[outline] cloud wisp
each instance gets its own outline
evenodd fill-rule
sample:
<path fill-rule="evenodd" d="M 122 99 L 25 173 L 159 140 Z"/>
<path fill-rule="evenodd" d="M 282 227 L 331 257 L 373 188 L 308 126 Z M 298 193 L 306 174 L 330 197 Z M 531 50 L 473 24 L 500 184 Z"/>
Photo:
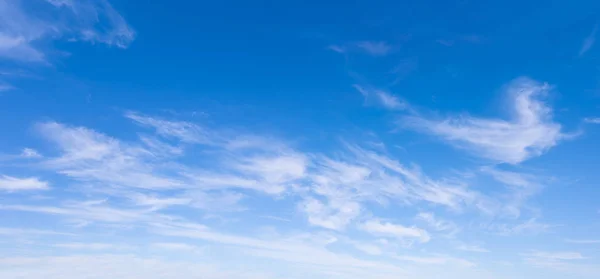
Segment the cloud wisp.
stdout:
<path fill-rule="evenodd" d="M 561 125 L 552 120 L 552 110 L 541 100 L 550 92 L 551 86 L 526 78 L 519 78 L 510 83 L 506 89 L 506 94 L 512 103 L 512 118 L 508 120 L 473 117 L 468 115 L 447 117 L 440 119 L 427 117 L 419 115 L 411 115 L 402 117 L 399 123 L 402 127 L 437 136 L 453 145 L 471 152 L 472 154 L 498 162 L 503 163 L 517 164 L 533 157 L 542 155 L 568 136 L 562 132 Z"/>
<path fill-rule="evenodd" d="M 0 57 L 14 61 L 27 62 L 47 63 L 47 51 L 39 47 L 40 42 L 57 40 L 84 41 L 92 43 L 98 43 L 121 48 L 126 48 L 135 39 L 135 33 L 118 12 L 105 0 L 62 1 L 52 0 L 38 0 L 35 11 L 22 0 L 0 2 Z"/>

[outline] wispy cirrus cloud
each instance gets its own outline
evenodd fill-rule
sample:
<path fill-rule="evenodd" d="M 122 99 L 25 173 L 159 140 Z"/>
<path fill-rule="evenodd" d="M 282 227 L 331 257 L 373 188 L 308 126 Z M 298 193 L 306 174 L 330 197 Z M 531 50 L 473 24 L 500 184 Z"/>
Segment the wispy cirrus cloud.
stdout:
<path fill-rule="evenodd" d="M 403 261 L 406 261 L 418 264 L 433 265 L 447 265 L 445 264 L 457 265 L 465 267 L 472 267 L 476 265 L 476 264 L 470 261 L 464 259 L 447 256 L 441 255 L 435 256 L 427 256 L 423 257 L 413 256 L 397 256 L 393 258 Z"/>
<path fill-rule="evenodd" d="M 502 223 L 495 223 L 484 226 L 490 231 L 497 234 L 507 236 L 526 234 L 534 235 L 548 232 L 553 228 L 558 227 L 555 225 L 539 222 L 536 218 L 531 218 L 523 222 L 510 224 Z"/>
<path fill-rule="evenodd" d="M 382 57 L 390 54 L 393 49 L 391 45 L 384 41 L 360 41 L 356 42 L 348 43 L 340 45 L 331 45 L 327 48 L 338 53 L 343 53 L 343 54 L 352 52 L 359 53 L 363 53 L 371 56 L 378 57 Z"/>
<path fill-rule="evenodd" d="M 531 174 L 503 170 L 489 166 L 480 168 L 480 171 L 490 176 L 495 180 L 507 186 L 509 198 L 502 204 L 501 213 L 518 218 L 521 214 L 521 210 L 529 198 L 540 192 L 543 187 L 542 183 L 542 179 Z"/>
<path fill-rule="evenodd" d="M 592 124 L 600 124 L 600 117 L 587 117 L 589 118 L 584 118 L 584 122 Z"/>
<path fill-rule="evenodd" d="M 121 245 L 110 243 L 97 243 L 75 242 L 71 242 L 69 243 L 60 243 L 52 245 L 57 248 L 65 249 L 78 250 L 92 250 L 96 251 L 107 250 L 121 250 L 127 248 L 131 248 L 126 245 Z"/>
<path fill-rule="evenodd" d="M 504 163 L 517 164 L 532 157 L 540 156 L 568 136 L 562 132 L 561 125 L 552 120 L 552 109 L 541 100 L 550 90 L 551 86 L 526 78 L 520 78 L 511 82 L 506 89 L 506 94 L 512 103 L 512 119 L 508 120 L 488 118 L 480 118 L 466 115 L 449 117 L 440 119 L 426 117 L 419 115 L 411 115 L 400 118 L 400 125 L 407 128 L 437 136 L 458 147 L 469 151 L 477 156 Z"/>
<path fill-rule="evenodd" d="M 593 46 L 595 42 L 596 36 L 596 34 L 598 30 L 598 25 L 595 25 L 591 32 L 584 40 L 581 47 L 579 52 L 579 56 L 582 56 L 590 50 Z"/>
<path fill-rule="evenodd" d="M 600 244 L 600 239 L 566 239 L 565 241 L 568 243 L 579 244 Z"/>
<path fill-rule="evenodd" d="M 375 56 L 385 56 L 385 55 L 389 54 L 392 49 L 392 47 L 387 43 L 383 41 L 363 41 L 355 43 L 357 44 L 355 45 L 360 49 L 368 54 Z"/>
<path fill-rule="evenodd" d="M 34 177 L 21 178 L 10 176 L 4 175 L 0 175 L 0 191 L 14 192 L 19 191 L 45 190 L 50 189 L 49 183 L 38 178 Z"/>
<path fill-rule="evenodd" d="M 21 153 L 21 157 L 28 158 L 39 158 L 43 157 L 42 155 L 38 153 L 35 149 L 28 148 L 24 148 Z"/>
<path fill-rule="evenodd" d="M 491 252 L 489 250 L 484 248 L 477 245 L 468 245 L 464 244 L 459 246 L 456 249 L 469 252 L 483 253 L 487 253 Z"/>
<path fill-rule="evenodd" d="M 443 220 L 436 217 L 434 213 L 428 212 L 422 212 L 417 215 L 416 219 L 423 221 L 430 227 L 436 231 L 443 232 L 447 233 L 448 236 L 452 236 L 459 232 L 460 228 L 453 222 L 447 220 Z"/>
<path fill-rule="evenodd" d="M 431 238 L 428 232 L 422 229 L 415 227 L 408 227 L 398 224 L 391 223 L 378 220 L 369 220 L 360 226 L 361 229 L 372 234 L 377 235 L 398 238 L 400 239 L 415 240 L 422 243 L 428 242 Z"/>
<path fill-rule="evenodd" d="M 1 1 L 0 6 L 0 57 L 21 62 L 47 62 L 46 51 L 38 46 L 41 41 L 52 41 L 60 39 L 76 41 L 85 41 L 93 43 L 98 43 L 125 48 L 135 39 L 135 33 L 118 12 L 105 0 L 66 1 L 48 0 L 35 0 L 35 10 L 23 0 Z"/>
<path fill-rule="evenodd" d="M 353 87 L 362 94 L 367 101 L 371 101 L 371 100 L 375 101 L 382 106 L 388 109 L 395 110 L 401 110 L 408 109 L 409 105 L 404 101 L 388 92 L 378 89 L 369 88 L 354 84 Z"/>

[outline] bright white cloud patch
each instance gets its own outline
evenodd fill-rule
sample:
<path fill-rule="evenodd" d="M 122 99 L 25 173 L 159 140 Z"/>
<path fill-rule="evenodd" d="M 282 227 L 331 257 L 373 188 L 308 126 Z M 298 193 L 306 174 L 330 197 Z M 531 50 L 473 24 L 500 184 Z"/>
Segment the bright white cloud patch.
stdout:
<path fill-rule="evenodd" d="M 552 87 L 527 78 L 520 78 L 510 83 L 506 89 L 506 94 L 512 104 L 512 118 L 508 120 L 475 117 L 466 115 L 449 117 L 444 119 L 438 119 L 415 115 L 403 117 L 400 123 L 405 127 L 437 136 L 457 146 L 471 151 L 474 155 L 490 159 L 495 161 L 516 164 L 528 159 L 542 154 L 557 144 L 560 140 L 566 137 L 561 131 L 561 125 L 553 121 L 551 108 L 546 105 L 542 100 L 548 93 Z"/>
<path fill-rule="evenodd" d="M 43 190 L 47 190 L 50 188 L 48 182 L 39 179 L 35 177 L 23 178 L 14 177 L 5 175 L 0 175 L 0 191 L 6 191 L 11 192 L 20 191 Z"/>
<path fill-rule="evenodd" d="M 378 220 L 370 220 L 361 225 L 361 229 L 373 234 L 377 235 L 388 236 L 394 237 L 402 239 L 414 239 L 420 242 L 428 242 L 430 239 L 429 233 L 422 229 L 415 227 L 406 227 L 398 224 L 394 224 L 389 222 L 385 222 Z"/>

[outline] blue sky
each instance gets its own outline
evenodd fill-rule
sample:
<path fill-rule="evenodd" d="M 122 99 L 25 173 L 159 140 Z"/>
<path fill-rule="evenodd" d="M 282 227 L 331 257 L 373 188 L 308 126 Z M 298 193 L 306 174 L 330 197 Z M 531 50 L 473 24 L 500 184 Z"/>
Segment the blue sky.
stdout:
<path fill-rule="evenodd" d="M 0 203 L 0 278 L 415 278 L 505 279 L 524 278 L 600 278 L 600 212 L 598 180 L 600 125 L 600 48 L 597 44 L 600 3 L 593 1 L 320 1 L 204 1 L 0 0 Z"/>

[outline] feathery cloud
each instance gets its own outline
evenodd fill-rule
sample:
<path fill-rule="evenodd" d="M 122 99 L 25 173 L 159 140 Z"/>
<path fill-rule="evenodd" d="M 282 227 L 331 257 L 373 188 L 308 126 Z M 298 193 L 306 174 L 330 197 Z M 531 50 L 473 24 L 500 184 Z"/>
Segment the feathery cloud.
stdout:
<path fill-rule="evenodd" d="M 588 118 L 584 118 L 584 122 L 594 124 L 600 124 L 600 117 L 592 117 Z"/>
<path fill-rule="evenodd" d="M 582 56 L 591 49 L 595 42 L 596 32 L 597 34 L 598 29 L 598 25 L 595 25 L 592 31 L 584 40 L 581 47 L 579 52 L 579 56 Z"/>
<path fill-rule="evenodd" d="M 415 227 L 406 227 L 398 224 L 394 224 L 389 222 L 383 222 L 379 220 L 369 220 L 360 226 L 361 229 L 375 235 L 387 236 L 394 237 L 402 239 L 413 239 L 423 243 L 427 242 L 431 239 L 428 232 L 422 229 Z"/>
<path fill-rule="evenodd" d="M 356 46 L 363 51 L 373 56 L 384 56 L 388 54 L 392 49 L 392 47 L 387 43 L 383 41 L 362 41 L 356 43 Z"/>
<path fill-rule="evenodd" d="M 98 43 L 125 48 L 134 40 L 135 33 L 118 12 L 105 0 L 61 1 L 55 0 L 37 1 L 36 9 L 33 10 L 21 0 L 0 2 L 0 57 L 23 62 L 46 62 L 46 54 L 44 50 L 36 47 L 40 41 L 51 41 L 60 39 L 85 41 L 93 43 Z"/>
<path fill-rule="evenodd" d="M 561 132 L 561 125 L 552 120 L 552 109 L 540 100 L 550 91 L 550 86 L 527 78 L 519 78 L 510 83 L 506 93 L 512 102 L 513 108 L 513 118 L 509 120 L 480 118 L 470 116 L 450 117 L 443 119 L 428 118 L 418 115 L 412 115 L 401 118 L 400 124 L 405 127 L 440 137 L 454 145 L 469 151 L 474 155 L 505 163 L 517 164 L 532 157 L 540 156 L 567 136 Z"/>
<path fill-rule="evenodd" d="M 567 239 L 565 240 L 567 243 L 580 244 L 600 244 L 600 238 L 599 240 L 585 239 Z"/>
<path fill-rule="evenodd" d="M 4 175 L 0 175 L 0 190 L 3 191 L 13 192 L 20 191 L 43 190 L 47 190 L 50 189 L 48 182 L 40 180 L 35 177 L 24 178 L 20 178 Z"/>
<path fill-rule="evenodd" d="M 466 245 L 464 244 L 457 247 L 458 251 L 459 250 L 470 252 L 482 253 L 486 253 L 490 252 L 489 250 L 476 245 Z"/>
<path fill-rule="evenodd" d="M 354 88 L 362 94 L 367 101 L 374 100 L 382 106 L 388 109 L 395 110 L 403 110 L 408 108 L 407 103 L 401 100 L 397 97 L 385 91 L 376 89 L 368 88 L 358 85 L 354 85 Z"/>
<path fill-rule="evenodd" d="M 21 157 L 28 158 L 40 158 L 43 156 L 36 151 L 36 150 L 29 148 L 24 148 L 21 153 Z"/>

